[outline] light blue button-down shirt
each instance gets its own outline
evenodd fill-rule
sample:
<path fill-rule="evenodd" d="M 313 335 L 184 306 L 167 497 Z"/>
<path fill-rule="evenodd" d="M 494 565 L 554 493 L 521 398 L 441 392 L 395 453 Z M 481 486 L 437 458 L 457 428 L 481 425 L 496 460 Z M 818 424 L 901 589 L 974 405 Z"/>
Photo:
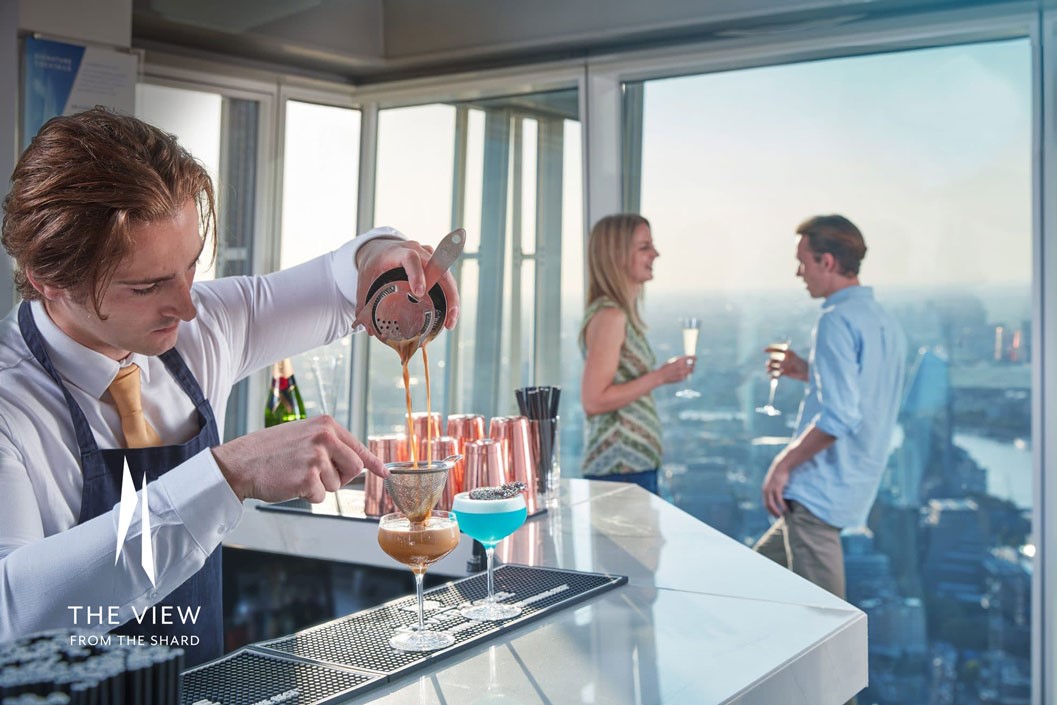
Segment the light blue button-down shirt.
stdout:
<path fill-rule="evenodd" d="M 814 332 L 810 356 L 808 385 L 800 408 L 796 432 L 798 437 L 811 424 L 837 439 L 834 444 L 792 470 L 784 496 L 801 504 L 826 523 L 841 528 L 864 524 L 875 497 L 886 464 L 903 390 L 907 346 L 904 333 L 894 318 L 874 300 L 872 288 L 852 285 L 825 298 Z"/>

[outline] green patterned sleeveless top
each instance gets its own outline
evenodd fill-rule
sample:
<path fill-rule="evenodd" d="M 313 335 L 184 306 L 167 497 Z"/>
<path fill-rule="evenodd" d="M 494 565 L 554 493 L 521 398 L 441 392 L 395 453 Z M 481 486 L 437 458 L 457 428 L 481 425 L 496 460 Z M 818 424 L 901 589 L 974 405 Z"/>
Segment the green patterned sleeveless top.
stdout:
<path fill-rule="evenodd" d="M 646 394 L 624 407 L 615 411 L 587 417 L 585 433 L 586 437 L 583 465 L 583 476 L 599 476 L 640 472 L 659 468 L 662 459 L 661 426 L 652 394 Z M 644 335 L 628 320 L 625 330 L 625 340 L 621 348 L 617 369 L 613 382 L 617 384 L 628 382 L 652 370 L 655 364 L 655 356 Z M 586 357 L 585 337 L 587 326 L 595 314 L 603 308 L 618 306 L 611 299 L 601 297 L 590 304 L 586 310 L 580 337 L 581 352 Z"/>

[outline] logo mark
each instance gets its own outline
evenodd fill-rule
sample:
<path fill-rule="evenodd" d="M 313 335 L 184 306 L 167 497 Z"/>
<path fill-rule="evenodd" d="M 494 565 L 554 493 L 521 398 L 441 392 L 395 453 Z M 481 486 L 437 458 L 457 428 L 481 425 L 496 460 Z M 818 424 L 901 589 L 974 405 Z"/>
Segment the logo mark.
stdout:
<path fill-rule="evenodd" d="M 118 562 L 132 521 L 137 503 L 137 496 L 126 457 L 124 458 L 117 539 L 115 555 L 115 567 Z M 142 484 L 141 513 L 141 550 L 140 563 L 152 585 L 156 587 L 155 576 L 155 568 L 148 505 L 148 484 L 145 471 Z"/>

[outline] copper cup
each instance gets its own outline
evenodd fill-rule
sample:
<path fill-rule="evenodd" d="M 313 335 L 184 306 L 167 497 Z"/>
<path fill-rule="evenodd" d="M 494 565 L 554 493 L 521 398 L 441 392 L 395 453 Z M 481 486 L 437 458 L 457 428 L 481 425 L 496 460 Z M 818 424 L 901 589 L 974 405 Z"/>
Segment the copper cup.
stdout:
<path fill-rule="evenodd" d="M 456 414 L 448 416 L 447 423 L 447 435 L 459 439 L 462 444 L 468 441 L 477 440 L 485 437 L 485 424 L 483 416 L 475 414 Z"/>
<path fill-rule="evenodd" d="M 485 437 L 485 420 L 483 416 L 476 414 L 455 414 L 449 416 L 447 420 L 447 436 L 455 438 L 457 442 L 457 453 L 465 456 L 465 447 L 468 442 L 479 440 Z M 465 459 L 456 466 L 458 493 L 465 490 Z"/>
<path fill-rule="evenodd" d="M 460 455 L 458 439 L 448 436 L 440 436 L 427 441 L 423 438 L 419 446 L 419 462 L 425 462 L 430 459 L 434 462 L 453 456 Z M 446 511 L 450 509 L 455 496 L 461 489 L 464 472 L 464 461 L 461 459 L 456 461 L 448 474 L 444 491 L 438 503 L 436 508 Z"/>
<path fill-rule="evenodd" d="M 384 463 L 403 462 L 408 461 L 408 449 L 406 436 L 402 434 L 384 434 L 368 436 L 368 450 Z M 391 500 L 385 491 L 383 479 L 368 470 L 365 479 L 365 493 L 364 512 L 369 516 L 381 516 L 395 510 Z"/>
<path fill-rule="evenodd" d="M 538 509 L 538 498 L 536 464 L 537 447 L 533 442 L 529 420 L 523 416 L 494 417 L 490 424 L 490 436 L 505 443 L 508 474 L 514 481 L 522 482 L 526 485 L 525 498 L 528 514 L 534 514 Z"/>
<path fill-rule="evenodd" d="M 411 415 L 414 437 L 418 440 L 419 444 L 430 438 L 435 438 L 441 436 L 441 422 L 442 418 L 440 412 L 416 412 Z"/>
<path fill-rule="evenodd" d="M 465 444 L 465 470 L 463 491 L 468 491 L 480 487 L 492 487 L 501 485 L 507 482 L 506 455 L 504 444 L 491 438 L 485 438 L 477 441 L 470 441 Z"/>

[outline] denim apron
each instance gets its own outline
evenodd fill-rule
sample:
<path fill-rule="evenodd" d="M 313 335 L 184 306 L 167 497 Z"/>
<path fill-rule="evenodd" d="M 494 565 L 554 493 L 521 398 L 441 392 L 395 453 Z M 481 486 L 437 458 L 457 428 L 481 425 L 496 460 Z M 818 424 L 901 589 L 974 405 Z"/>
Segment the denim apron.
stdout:
<path fill-rule="evenodd" d="M 217 427 L 212 408 L 194 377 L 174 347 L 159 356 L 172 376 L 194 404 L 200 423 L 200 431 L 184 444 L 132 449 L 99 449 L 83 412 L 63 383 L 48 356 L 28 302 L 22 302 L 18 314 L 20 331 L 31 352 L 63 392 L 76 433 L 83 476 L 82 502 L 78 523 L 82 523 L 108 512 L 119 502 L 124 461 L 126 457 L 136 490 L 140 490 L 145 471 L 148 481 L 154 481 L 171 469 L 201 452 L 220 443 Z M 155 623 L 149 610 L 141 625 L 133 619 L 112 631 L 116 633 L 144 637 L 144 642 L 150 645 L 152 636 L 165 636 L 169 644 L 181 646 L 185 651 L 185 666 L 189 667 L 223 655 L 223 621 L 221 575 L 221 550 L 212 553 L 199 571 L 155 606 L 172 605 L 172 624 L 161 624 L 161 609 Z M 200 608 L 196 622 L 182 625 L 177 608 L 194 610 Z M 184 637 L 198 636 L 198 645 L 188 645 L 193 641 Z"/>

